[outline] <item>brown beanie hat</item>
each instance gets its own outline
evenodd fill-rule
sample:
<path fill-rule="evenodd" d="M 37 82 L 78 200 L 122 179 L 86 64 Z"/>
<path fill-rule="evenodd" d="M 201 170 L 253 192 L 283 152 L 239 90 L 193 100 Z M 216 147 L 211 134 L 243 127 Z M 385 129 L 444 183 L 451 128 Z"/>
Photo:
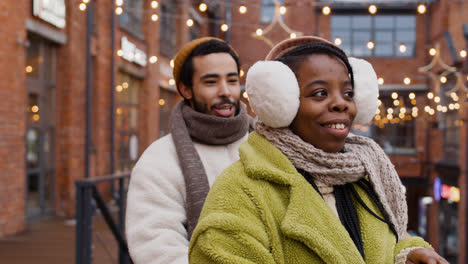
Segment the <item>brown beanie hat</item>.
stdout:
<path fill-rule="evenodd" d="M 218 38 L 212 37 L 204 37 L 193 40 L 182 47 L 179 51 L 174 58 L 173 76 L 175 81 L 176 86 L 179 93 L 180 94 L 179 84 L 180 80 L 180 72 L 185 62 L 195 48 L 199 46 L 201 44 L 207 42 L 211 40 L 217 40 L 222 42 L 226 42 L 223 40 Z M 231 49 L 235 52 L 232 48 Z"/>

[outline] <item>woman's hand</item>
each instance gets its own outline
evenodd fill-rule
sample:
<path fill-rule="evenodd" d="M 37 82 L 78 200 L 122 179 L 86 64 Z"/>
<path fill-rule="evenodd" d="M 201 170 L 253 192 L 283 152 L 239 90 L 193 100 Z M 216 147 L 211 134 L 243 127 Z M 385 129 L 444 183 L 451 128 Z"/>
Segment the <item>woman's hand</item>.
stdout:
<path fill-rule="evenodd" d="M 406 264 L 449 264 L 447 260 L 446 260 L 437 253 L 436 253 L 434 249 L 430 248 L 416 248 L 418 249 L 411 250 L 407 256 L 407 259 Z"/>

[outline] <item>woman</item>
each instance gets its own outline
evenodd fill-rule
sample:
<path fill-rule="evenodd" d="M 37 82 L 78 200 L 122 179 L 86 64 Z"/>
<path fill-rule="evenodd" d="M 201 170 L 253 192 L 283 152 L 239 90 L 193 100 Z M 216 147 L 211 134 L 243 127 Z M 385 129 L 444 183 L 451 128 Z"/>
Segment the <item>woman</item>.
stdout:
<path fill-rule="evenodd" d="M 246 84 L 251 104 L 259 119 L 256 130 L 240 148 L 240 160 L 224 171 L 214 184 L 208 196 L 198 223 L 190 243 L 189 263 L 446 263 L 422 238 L 410 237 L 406 234 L 407 208 L 403 188 L 395 169 L 381 148 L 372 139 L 348 134 L 353 123 L 367 123 L 377 110 L 377 78 L 370 64 L 362 60 L 348 59 L 342 50 L 326 40 L 315 37 L 302 37 L 281 42 L 271 50 L 265 61 L 256 63 L 249 71 Z"/>

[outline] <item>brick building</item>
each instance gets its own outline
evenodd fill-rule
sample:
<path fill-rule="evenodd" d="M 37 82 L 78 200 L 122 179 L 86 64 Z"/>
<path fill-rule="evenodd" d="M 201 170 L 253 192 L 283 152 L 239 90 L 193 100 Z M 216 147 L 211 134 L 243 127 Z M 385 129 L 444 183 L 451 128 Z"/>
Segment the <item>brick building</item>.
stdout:
<path fill-rule="evenodd" d="M 458 75 L 466 86 L 467 62 L 458 53 L 467 46 L 468 3 L 461 0 L 328 1 L 280 0 L 223 1 L 177 0 L 124 0 L 120 16 L 114 15 L 120 1 L 91 1 L 87 4 L 80 0 L 0 1 L 0 21 L 4 25 L 0 32 L 4 39 L 0 52 L 5 61 L 1 64 L 5 80 L 0 88 L 0 94 L 6 99 L 0 106 L 0 178 L 3 182 L 0 191 L 0 238 L 23 230 L 29 222 L 52 216 L 74 217 L 75 202 L 75 180 L 106 175 L 119 171 L 129 171 L 141 152 L 153 141 L 168 132 L 169 115 L 178 99 L 172 78 L 171 60 L 178 48 L 193 38 L 209 35 L 227 39 L 239 53 L 244 73 L 255 61 L 263 59 L 273 43 L 295 35 L 317 35 L 338 43 L 352 56 L 365 58 L 372 63 L 381 81 L 380 91 L 381 106 L 374 122 L 368 126 L 356 127 L 355 132 L 370 136 L 380 143 L 394 163 L 406 187 L 410 214 L 409 229 L 426 237 L 436 249 L 452 263 L 465 263 L 467 248 L 466 241 L 467 122 L 468 114 L 464 106 L 465 90 L 455 91 L 460 100 L 459 108 L 444 112 L 438 110 L 433 98 L 438 95 L 444 106 L 454 105 L 456 100 L 444 93 L 456 87 Z M 438 57 L 450 67 L 455 67 L 455 72 L 447 72 L 439 65 L 430 70 L 437 76 L 447 78 L 440 86 L 419 70 L 435 58 L 427 53 L 431 47 L 438 47 Z M 460 200 L 438 199 L 437 186 L 459 187 Z M 368 1 L 377 5 L 377 14 L 370 15 Z M 427 10 L 422 14 L 417 12 L 419 2 L 425 2 Z M 324 14 L 324 6 L 330 6 L 331 14 Z M 427 105 L 435 112 L 431 114 L 424 110 Z M 225 22 L 229 28 L 226 32 L 220 26 Z M 281 14 L 279 5 L 286 7 Z"/>

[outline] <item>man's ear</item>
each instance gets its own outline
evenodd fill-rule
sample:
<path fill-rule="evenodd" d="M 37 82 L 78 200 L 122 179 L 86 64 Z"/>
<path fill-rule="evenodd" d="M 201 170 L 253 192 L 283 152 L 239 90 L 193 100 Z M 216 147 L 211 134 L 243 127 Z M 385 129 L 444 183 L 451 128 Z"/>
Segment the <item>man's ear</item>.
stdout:
<path fill-rule="evenodd" d="M 181 82 L 179 82 L 179 90 L 183 98 L 188 100 L 192 99 L 193 95 L 192 89 L 189 87 L 188 87 Z"/>

